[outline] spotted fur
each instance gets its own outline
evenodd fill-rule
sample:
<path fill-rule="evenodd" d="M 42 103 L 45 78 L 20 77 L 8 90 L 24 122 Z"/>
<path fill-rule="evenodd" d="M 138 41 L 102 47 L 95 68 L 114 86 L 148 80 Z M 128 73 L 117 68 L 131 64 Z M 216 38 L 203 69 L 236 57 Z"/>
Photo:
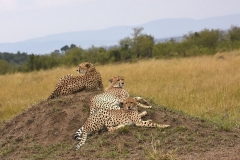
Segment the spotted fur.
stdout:
<path fill-rule="evenodd" d="M 107 109 L 111 109 L 109 110 L 116 109 L 120 109 L 120 107 L 124 100 L 129 97 L 129 96 L 128 92 L 124 89 L 124 83 L 125 85 L 124 77 L 120 76 L 115 76 L 109 79 L 110 84 L 108 88 L 106 89 L 104 93 L 100 94 L 97 95 L 92 98 L 91 97 L 90 108 L 90 114 L 94 114 L 97 112 L 102 112 Z M 143 108 L 151 108 L 151 106 L 142 104 L 142 103 L 137 102 L 138 106 L 142 107 Z M 138 101 L 144 102 L 148 103 L 143 98 L 139 97 L 133 97 Z M 143 116 L 147 114 L 145 110 L 144 112 L 140 114 Z"/>
<path fill-rule="evenodd" d="M 103 112 L 90 115 L 87 119 L 83 126 L 75 133 L 74 138 L 75 139 L 81 141 L 75 146 L 75 150 L 79 150 L 83 143 L 84 145 L 88 135 L 92 133 L 100 130 L 103 126 L 107 126 L 108 131 L 114 131 L 118 129 L 127 125 L 132 125 L 148 127 L 153 127 L 166 128 L 170 126 L 168 125 L 153 123 L 152 124 L 151 120 L 143 121 L 140 116 L 138 112 L 137 103 L 135 99 L 133 98 L 126 98 L 123 104 L 123 108 L 122 108 L 118 110 L 106 110 Z"/>
<path fill-rule="evenodd" d="M 77 72 L 85 75 L 75 76 L 74 76 L 70 74 L 65 76 L 60 79 L 55 89 L 48 98 L 48 100 L 59 96 L 66 95 L 78 92 L 85 89 L 88 90 L 103 90 L 102 78 L 101 77 L 100 73 L 95 69 L 94 65 L 88 62 L 84 62 L 84 63 L 79 64 L 79 69 L 78 67 Z"/>

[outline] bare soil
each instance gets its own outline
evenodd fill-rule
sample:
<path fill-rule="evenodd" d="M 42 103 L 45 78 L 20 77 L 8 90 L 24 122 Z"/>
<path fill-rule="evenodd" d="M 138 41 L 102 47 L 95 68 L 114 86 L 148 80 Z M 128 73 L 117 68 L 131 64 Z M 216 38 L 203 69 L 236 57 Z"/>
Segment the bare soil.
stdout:
<path fill-rule="evenodd" d="M 105 128 L 100 133 L 89 136 L 85 144 L 78 152 L 72 149 L 77 142 L 71 138 L 74 134 L 84 123 L 89 113 L 89 107 L 88 105 L 90 97 L 98 93 L 97 91 L 84 91 L 71 95 L 65 96 L 48 101 L 42 101 L 28 109 L 8 122 L 6 122 L 4 126 L 0 128 L 0 159 L 5 160 L 9 159 L 13 160 L 22 159 L 79 159 L 83 160 L 102 159 L 135 159 L 139 160 L 152 159 L 178 159 L 183 160 L 187 159 L 212 160 L 240 160 L 240 129 L 234 129 L 227 131 L 222 130 L 216 125 L 197 118 L 190 117 L 180 112 L 175 112 L 170 110 L 163 106 L 159 106 L 150 101 L 153 105 L 153 109 L 145 109 L 149 114 L 142 119 L 151 119 L 155 122 L 165 124 L 169 124 L 172 126 L 168 129 L 148 128 L 138 127 L 134 126 L 126 127 L 115 132 L 107 132 Z M 144 109 L 138 109 L 141 111 Z"/>

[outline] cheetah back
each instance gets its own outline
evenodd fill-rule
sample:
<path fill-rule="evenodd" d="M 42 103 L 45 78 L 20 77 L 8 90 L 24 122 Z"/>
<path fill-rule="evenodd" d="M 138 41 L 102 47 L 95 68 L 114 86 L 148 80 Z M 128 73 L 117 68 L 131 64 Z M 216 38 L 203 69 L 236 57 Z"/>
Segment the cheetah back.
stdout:
<path fill-rule="evenodd" d="M 95 69 L 93 65 L 87 62 L 86 62 L 82 64 L 86 66 L 86 68 L 90 68 L 85 72 L 85 75 L 81 76 L 77 76 L 67 75 L 61 78 L 56 86 L 55 90 L 52 93 L 48 98 L 48 100 L 59 96 L 71 94 L 82 90 L 84 89 L 89 90 L 103 90 L 102 78 L 101 77 L 100 73 Z"/>

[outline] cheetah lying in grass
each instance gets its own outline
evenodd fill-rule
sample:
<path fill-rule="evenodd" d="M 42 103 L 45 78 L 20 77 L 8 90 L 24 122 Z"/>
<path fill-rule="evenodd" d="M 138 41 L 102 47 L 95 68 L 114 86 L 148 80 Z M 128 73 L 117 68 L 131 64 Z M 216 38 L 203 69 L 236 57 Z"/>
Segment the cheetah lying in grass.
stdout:
<path fill-rule="evenodd" d="M 77 72 L 84 74 L 83 76 L 79 76 L 67 75 L 61 78 L 56 86 L 55 90 L 54 90 L 48 98 L 48 100 L 59 96 L 71 94 L 85 89 L 92 90 L 103 90 L 103 88 L 102 79 L 100 74 L 96 69 L 93 64 L 92 64 L 88 62 L 84 62 L 84 63 L 79 64 L 79 68 L 78 68 Z"/>
<path fill-rule="evenodd" d="M 98 131 L 104 126 L 106 126 L 109 132 L 110 131 L 114 131 L 118 129 L 127 125 L 131 125 L 135 124 L 136 126 L 153 127 L 166 128 L 170 126 L 168 125 L 153 123 L 149 120 L 145 121 L 141 120 L 141 117 L 138 112 L 137 103 L 135 99 L 133 98 L 126 98 L 123 104 L 123 108 L 122 108 L 118 110 L 106 110 L 103 112 L 90 115 L 87 119 L 83 126 L 75 133 L 74 138 L 75 139 L 81 142 L 77 143 L 74 149 L 77 150 L 84 144 L 87 138 L 88 134 Z"/>

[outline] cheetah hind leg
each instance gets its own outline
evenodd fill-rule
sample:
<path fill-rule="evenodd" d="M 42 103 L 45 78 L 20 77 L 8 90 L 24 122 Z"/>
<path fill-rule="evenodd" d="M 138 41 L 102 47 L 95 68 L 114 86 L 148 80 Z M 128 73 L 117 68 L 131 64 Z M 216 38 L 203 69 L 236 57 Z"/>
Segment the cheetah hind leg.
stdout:
<path fill-rule="evenodd" d="M 140 121 L 136 123 L 136 126 L 151 127 L 166 128 L 170 127 L 170 125 L 160 124 L 150 122 L 153 120 L 148 120 L 146 121 Z"/>
<path fill-rule="evenodd" d="M 161 124 L 157 124 L 157 127 L 160 128 L 169 128 L 171 126 L 169 125 Z"/>
<path fill-rule="evenodd" d="M 147 108 L 152 108 L 152 106 L 150 106 L 148 102 L 146 100 L 141 97 L 135 97 L 133 98 L 137 101 L 137 105 L 140 107 L 145 108 L 149 109 Z M 145 105 L 146 104 L 148 105 Z"/>

